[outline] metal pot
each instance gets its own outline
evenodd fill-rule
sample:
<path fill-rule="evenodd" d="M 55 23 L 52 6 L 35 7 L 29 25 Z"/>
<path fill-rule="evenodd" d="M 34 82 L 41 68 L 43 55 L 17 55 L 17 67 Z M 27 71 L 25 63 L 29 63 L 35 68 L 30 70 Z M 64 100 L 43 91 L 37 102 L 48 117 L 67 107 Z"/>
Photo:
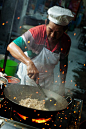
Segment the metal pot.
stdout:
<path fill-rule="evenodd" d="M 21 99 L 25 99 L 31 97 L 33 99 L 43 100 L 45 98 L 43 94 L 38 87 L 25 85 L 13 84 L 12 84 L 8 85 L 8 86 L 4 88 L 4 94 L 7 100 L 12 104 L 13 110 L 15 110 L 21 114 L 27 116 L 27 115 L 31 116 L 30 115 L 35 118 L 36 117 L 37 119 L 37 114 L 40 114 L 39 117 L 48 117 L 54 114 L 56 114 L 56 112 L 59 112 L 67 108 L 68 104 L 67 100 L 61 96 L 51 91 L 44 89 L 43 89 L 45 93 L 46 93 L 48 97 L 52 97 L 57 100 L 57 104 L 55 109 L 51 111 L 39 110 L 34 109 L 25 107 L 20 105 L 19 106 L 19 102 Z"/>

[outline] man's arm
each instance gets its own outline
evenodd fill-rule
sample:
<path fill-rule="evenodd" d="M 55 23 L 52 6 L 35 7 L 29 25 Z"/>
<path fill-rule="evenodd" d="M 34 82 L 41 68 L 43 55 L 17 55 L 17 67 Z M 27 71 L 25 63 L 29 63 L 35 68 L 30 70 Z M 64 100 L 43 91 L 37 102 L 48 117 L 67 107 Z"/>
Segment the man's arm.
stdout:
<path fill-rule="evenodd" d="M 59 88 L 59 94 L 62 96 L 66 95 L 65 94 L 65 83 L 67 71 L 68 65 L 68 54 L 63 60 L 61 57 L 60 62 L 60 80 L 61 82 Z"/>
<path fill-rule="evenodd" d="M 39 82 L 38 77 L 39 79 L 39 73 L 33 62 L 31 61 L 29 57 L 27 57 L 19 46 L 18 46 L 13 42 L 12 42 L 8 45 L 7 49 L 13 57 L 24 63 L 27 67 L 27 75 L 32 79 L 36 79 L 36 80 L 37 85 Z"/>
<path fill-rule="evenodd" d="M 65 84 L 66 77 L 68 66 L 68 54 L 64 59 L 60 59 L 60 77 L 62 85 L 64 82 Z"/>

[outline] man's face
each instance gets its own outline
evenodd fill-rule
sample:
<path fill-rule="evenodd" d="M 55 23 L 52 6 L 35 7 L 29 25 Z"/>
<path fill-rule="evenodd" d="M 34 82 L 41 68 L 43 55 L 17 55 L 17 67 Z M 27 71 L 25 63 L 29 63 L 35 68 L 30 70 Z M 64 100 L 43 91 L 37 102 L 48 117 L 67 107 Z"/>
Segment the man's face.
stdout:
<path fill-rule="evenodd" d="M 63 35 L 64 31 L 63 30 L 63 26 L 57 25 L 50 21 L 49 22 L 49 23 L 46 27 L 46 31 L 48 39 L 49 42 L 52 43 L 56 43 L 61 36 Z"/>

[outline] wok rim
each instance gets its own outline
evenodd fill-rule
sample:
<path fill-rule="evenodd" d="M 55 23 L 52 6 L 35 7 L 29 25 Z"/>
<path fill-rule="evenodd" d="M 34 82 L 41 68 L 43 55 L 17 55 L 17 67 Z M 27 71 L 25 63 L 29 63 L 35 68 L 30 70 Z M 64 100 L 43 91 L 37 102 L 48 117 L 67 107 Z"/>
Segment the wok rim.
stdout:
<path fill-rule="evenodd" d="M 12 100 L 5 94 L 5 88 L 6 90 L 9 86 L 13 85 L 17 85 L 15 84 L 8 84 L 8 86 L 4 88 L 4 92 L 3 90 L 5 98 L 9 100 L 8 101 L 12 102 L 12 103 L 17 105 L 18 106 L 23 107 L 21 108 L 26 108 L 28 111 L 28 109 L 33 110 L 47 112 L 57 112 L 65 110 L 67 108 L 68 104 L 67 100 L 65 98 L 58 94 L 56 95 L 58 95 L 64 99 L 66 103 L 66 104 L 65 108 L 58 110 L 39 110 L 34 108 L 30 108 L 25 106 L 20 105 L 19 103 Z M 44 90 L 49 91 L 51 90 L 44 89 L 43 87 Z M 21 85 L 24 86 L 28 86 L 30 85 Z M 51 91 L 51 92 L 56 94 L 55 92 Z M 29 86 L 31 87 L 33 87 L 33 86 Z M 14 98 L 14 100 L 15 100 L 15 99 Z"/>

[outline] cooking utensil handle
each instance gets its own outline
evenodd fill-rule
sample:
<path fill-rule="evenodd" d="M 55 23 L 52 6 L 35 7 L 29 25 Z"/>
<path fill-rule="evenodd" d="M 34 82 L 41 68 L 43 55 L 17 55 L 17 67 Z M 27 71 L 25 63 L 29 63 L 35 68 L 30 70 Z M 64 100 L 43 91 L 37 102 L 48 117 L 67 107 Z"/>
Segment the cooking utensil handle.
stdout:
<path fill-rule="evenodd" d="M 39 84 L 37 84 L 38 88 L 41 90 L 45 97 L 46 99 L 47 97 L 45 93 Z"/>
<path fill-rule="evenodd" d="M 73 97 L 69 96 L 65 99 L 67 100 L 69 97 L 71 101 L 67 104 L 70 105 L 72 102 L 72 98 Z"/>

